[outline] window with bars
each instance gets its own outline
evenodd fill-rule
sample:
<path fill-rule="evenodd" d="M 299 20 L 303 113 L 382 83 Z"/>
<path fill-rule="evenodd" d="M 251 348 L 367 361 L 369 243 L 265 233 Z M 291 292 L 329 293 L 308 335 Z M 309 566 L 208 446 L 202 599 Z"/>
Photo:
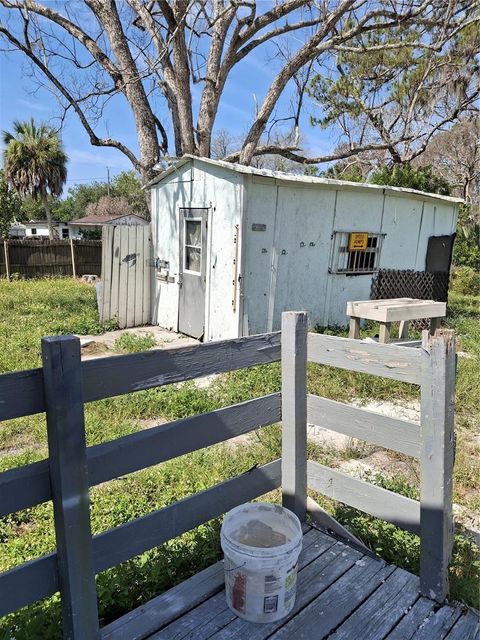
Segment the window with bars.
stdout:
<path fill-rule="evenodd" d="M 377 271 L 379 267 L 379 262 L 382 244 L 385 234 L 368 232 L 355 232 L 335 231 L 332 235 L 332 240 L 329 271 L 331 273 L 341 273 L 353 275 L 372 273 Z"/>

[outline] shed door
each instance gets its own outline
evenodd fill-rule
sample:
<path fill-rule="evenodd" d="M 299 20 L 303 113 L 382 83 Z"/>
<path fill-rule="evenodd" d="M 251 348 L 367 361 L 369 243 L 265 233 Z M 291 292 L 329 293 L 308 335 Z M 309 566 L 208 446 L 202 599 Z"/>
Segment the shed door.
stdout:
<path fill-rule="evenodd" d="M 200 338 L 204 335 L 205 303 L 206 263 L 206 230 L 208 208 L 180 208 L 180 262 L 179 319 L 178 326 L 180 332 L 196 338 Z"/>

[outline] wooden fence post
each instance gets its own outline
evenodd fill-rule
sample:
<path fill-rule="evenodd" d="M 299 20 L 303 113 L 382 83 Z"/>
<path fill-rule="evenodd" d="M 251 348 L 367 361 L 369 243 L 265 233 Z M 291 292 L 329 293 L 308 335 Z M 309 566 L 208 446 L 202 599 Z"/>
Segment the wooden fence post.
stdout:
<path fill-rule="evenodd" d="M 10 280 L 10 274 L 9 261 L 8 240 L 6 237 L 4 240 L 4 249 L 5 265 L 6 277 L 9 282 Z"/>
<path fill-rule="evenodd" d="M 42 339 L 43 374 L 48 436 L 50 476 L 54 514 L 64 637 L 73 640 L 95 639 L 100 637 L 92 549 L 92 539 L 90 523 L 88 474 L 86 458 L 86 447 L 79 339 L 71 336 L 55 336 Z"/>
<path fill-rule="evenodd" d="M 423 332 L 423 356 L 421 394 L 421 493 L 420 527 L 421 531 L 420 552 L 420 568 L 421 590 L 424 595 L 442 602 L 448 594 L 448 568 L 453 542 L 452 495 L 452 481 L 454 458 L 454 401 L 456 368 L 455 335 L 453 330 L 438 331 L 433 337 L 427 330 Z"/>
<path fill-rule="evenodd" d="M 73 238 L 70 237 L 71 260 L 72 262 L 72 272 L 73 278 L 76 278 L 76 273 L 75 256 L 74 249 Z"/>
<path fill-rule="evenodd" d="M 307 339 L 308 317 L 306 312 L 283 312 L 282 317 L 281 352 L 282 382 L 282 502 L 284 506 L 292 511 L 303 521 L 306 517 L 307 481 L 306 461 L 307 457 L 307 434 L 306 430 L 307 418 Z"/>

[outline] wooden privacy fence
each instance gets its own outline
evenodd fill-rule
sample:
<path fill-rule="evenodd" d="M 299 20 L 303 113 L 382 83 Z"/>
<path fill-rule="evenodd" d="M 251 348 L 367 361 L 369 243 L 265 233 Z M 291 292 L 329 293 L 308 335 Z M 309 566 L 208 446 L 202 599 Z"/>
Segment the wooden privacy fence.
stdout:
<path fill-rule="evenodd" d="M 101 265 L 102 242 L 98 240 L 44 240 L 38 239 L 32 240 L 10 239 L 3 241 L 2 251 L 0 253 L 0 275 L 10 277 L 17 273 L 20 278 L 39 278 L 49 276 L 74 276 L 78 277 L 89 274 L 100 275 Z"/>
<path fill-rule="evenodd" d="M 100 322 L 104 323 L 110 320 L 117 320 L 119 328 L 133 327 L 148 324 L 151 320 L 151 295 L 152 243 L 150 225 L 118 225 L 116 226 L 104 226 L 102 238 L 102 275 L 101 296 L 99 302 Z"/>
<path fill-rule="evenodd" d="M 129 637 L 112 623 L 100 631 L 98 622 L 95 574 L 155 547 L 241 504 L 281 486 L 284 504 L 304 520 L 308 511 L 318 507 L 307 495 L 307 487 L 421 536 L 421 591 L 430 597 L 442 601 L 448 593 L 448 564 L 452 543 L 453 402 L 455 379 L 455 338 L 451 330 L 425 337 L 422 350 L 308 333 L 306 313 L 284 312 L 280 332 L 168 350 L 159 350 L 80 362 L 80 339 L 68 335 L 42 339 L 43 368 L 0 375 L 0 421 L 46 411 L 49 459 L 0 473 L 0 516 L 53 500 L 57 550 L 0 574 L 0 616 L 61 591 L 64 637 L 79 639 Z M 89 508 L 90 487 L 282 420 L 282 458 L 255 468 L 166 507 L 92 537 Z M 282 392 L 162 425 L 87 448 L 85 441 L 84 403 L 112 396 L 280 360 L 282 368 Z M 307 421 L 421 459 L 420 502 L 401 496 L 307 459 L 306 448 Z M 386 377 L 421 386 L 421 426 L 307 394 L 307 360 L 356 372 Z M 135 620 L 137 637 L 147 637 L 152 622 L 146 615 L 144 621 Z"/>

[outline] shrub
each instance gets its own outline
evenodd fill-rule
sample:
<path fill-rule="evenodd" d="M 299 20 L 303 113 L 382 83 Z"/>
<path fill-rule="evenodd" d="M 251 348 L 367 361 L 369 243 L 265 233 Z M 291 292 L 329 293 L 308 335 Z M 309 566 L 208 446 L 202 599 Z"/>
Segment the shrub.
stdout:
<path fill-rule="evenodd" d="M 460 206 L 458 219 L 457 232 L 454 248 L 453 261 L 454 265 L 459 266 L 469 267 L 478 271 L 480 268 L 480 207 L 466 204 Z"/>
<path fill-rule="evenodd" d="M 452 276 L 452 288 L 458 293 L 466 295 L 472 295 L 476 296 L 480 295 L 480 272 L 470 267 L 464 266 L 460 267 L 456 267 L 453 271 Z"/>

